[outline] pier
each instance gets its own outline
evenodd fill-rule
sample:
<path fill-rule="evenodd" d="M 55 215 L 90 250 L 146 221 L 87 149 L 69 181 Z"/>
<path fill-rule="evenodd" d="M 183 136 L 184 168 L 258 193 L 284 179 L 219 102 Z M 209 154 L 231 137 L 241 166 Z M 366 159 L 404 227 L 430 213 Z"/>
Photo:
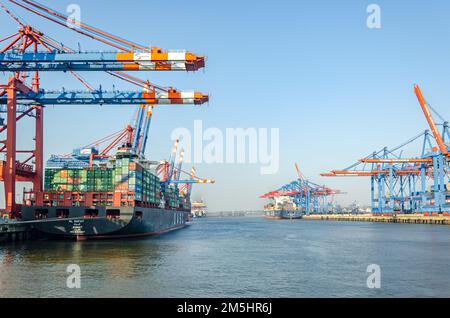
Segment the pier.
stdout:
<path fill-rule="evenodd" d="M 450 225 L 450 216 L 438 215 L 432 215 L 428 216 L 421 214 L 399 214 L 387 215 L 375 216 L 371 214 L 325 214 L 321 215 L 318 214 L 314 215 L 305 215 L 302 219 L 309 220 L 339 221 L 371 222 L 397 223 L 418 224 Z"/>

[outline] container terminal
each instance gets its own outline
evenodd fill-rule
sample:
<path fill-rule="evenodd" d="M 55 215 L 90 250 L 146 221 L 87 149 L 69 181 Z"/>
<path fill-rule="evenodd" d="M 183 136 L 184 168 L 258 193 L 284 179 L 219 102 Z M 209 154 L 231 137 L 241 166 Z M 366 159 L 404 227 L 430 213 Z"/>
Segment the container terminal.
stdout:
<path fill-rule="evenodd" d="M 335 195 L 345 194 L 339 190 L 332 189 L 324 185 L 320 185 L 306 178 L 301 172 L 297 163 L 295 166 L 298 178 L 290 183 L 284 185 L 277 189 L 261 195 L 260 198 L 269 199 L 270 203 L 264 206 L 265 216 L 270 219 L 300 219 L 304 215 L 308 215 L 318 213 L 328 213 L 332 211 L 332 207 Z"/>
<path fill-rule="evenodd" d="M 370 154 L 347 168 L 320 174 L 324 177 L 370 177 L 371 213 L 362 215 L 348 214 L 335 214 L 326 202 L 326 198 L 340 192 L 309 182 L 305 182 L 296 165 L 299 178 L 291 183 L 260 197 L 273 200 L 270 204 L 264 207 L 269 214 L 273 211 L 284 211 L 277 202 L 289 201 L 298 212 L 304 214 L 304 219 L 317 220 L 358 221 L 427 224 L 450 224 L 450 154 L 449 150 L 450 131 L 448 122 L 426 101 L 419 86 L 415 84 L 414 91 L 429 128 L 398 146 L 391 148 L 385 147 Z M 406 156 L 410 151 L 412 147 L 417 156 Z M 440 119 L 440 123 L 435 122 L 432 112 Z"/>
<path fill-rule="evenodd" d="M 191 217 L 190 195 L 193 184 L 214 183 L 214 180 L 198 178 L 194 167 L 188 172 L 182 170 L 184 151 L 178 151 L 179 140 L 175 141 L 169 160 L 151 161 L 144 157 L 154 107 L 164 105 L 201 105 L 209 101 L 208 95 L 200 92 L 180 91 L 172 87 L 161 87 L 130 74 L 136 72 L 197 71 L 205 67 L 205 58 L 188 51 L 170 51 L 159 48 L 140 45 L 83 23 L 72 29 L 68 23 L 69 17 L 35 1 L 24 0 L 12 1 L 10 3 L 46 20 L 108 46 L 112 51 L 85 52 L 80 50 L 74 50 L 26 23 L 0 2 L 0 6 L 18 25 L 18 32 L 0 39 L 0 71 L 11 74 L 7 83 L 0 85 L 0 107 L 6 118 L 1 120 L 0 133 L 6 133 L 1 150 L 7 159 L 0 162 L 0 179 L 5 185 L 5 209 L 1 211 L 0 235 L 9 240 L 40 237 L 44 234 L 50 237 L 79 239 L 131 237 L 145 235 L 155 235 L 184 227 Z M 83 105 L 137 105 L 137 113 L 135 121 L 119 131 L 78 149 L 67 155 L 52 155 L 44 168 L 44 112 L 47 105 L 59 107 Z M 55 91 L 43 89 L 40 84 L 41 74 L 47 72 L 58 72 L 71 75 L 85 87 L 84 91 Z M 80 74 L 82 72 L 102 72 L 119 80 L 138 87 L 138 91 L 130 91 L 94 89 Z M 34 149 L 18 149 L 17 140 L 18 124 L 24 117 L 35 121 Z M 16 202 L 16 189 L 20 182 L 31 183 L 33 188 L 23 190 L 23 202 Z"/>
<path fill-rule="evenodd" d="M 422 132 L 398 146 L 391 148 L 386 147 L 367 156 L 347 168 L 320 174 L 326 177 L 370 177 L 371 207 L 373 216 L 390 216 L 394 214 L 423 214 L 423 216 L 437 216 L 450 217 L 450 173 L 449 164 L 450 160 L 449 149 L 450 132 L 448 122 L 433 108 L 427 103 L 419 86 L 415 84 L 414 91 L 430 129 Z M 417 155 L 413 156 L 405 156 L 412 147 Z M 432 112 L 436 114 L 442 122 L 438 124 L 434 120 Z"/>

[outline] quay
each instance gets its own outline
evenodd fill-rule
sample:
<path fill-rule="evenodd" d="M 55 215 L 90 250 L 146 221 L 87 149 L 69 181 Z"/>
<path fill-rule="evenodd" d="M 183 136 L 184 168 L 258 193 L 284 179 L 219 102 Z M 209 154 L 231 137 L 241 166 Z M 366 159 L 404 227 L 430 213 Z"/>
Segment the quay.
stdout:
<path fill-rule="evenodd" d="M 384 215 L 362 214 L 324 214 L 322 215 L 316 214 L 314 215 L 307 215 L 303 216 L 303 219 L 308 220 L 342 221 L 369 222 L 399 223 L 420 224 L 450 225 L 450 216 L 446 215 L 434 215 L 412 214 L 400 214 Z"/>

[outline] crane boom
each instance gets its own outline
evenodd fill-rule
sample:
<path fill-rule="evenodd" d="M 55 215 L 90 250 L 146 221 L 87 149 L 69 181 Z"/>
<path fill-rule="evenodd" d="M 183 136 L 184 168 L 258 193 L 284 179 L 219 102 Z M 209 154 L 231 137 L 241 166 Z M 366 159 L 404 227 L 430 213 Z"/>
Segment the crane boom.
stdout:
<path fill-rule="evenodd" d="M 174 143 L 172 150 L 171 155 L 169 159 L 169 167 L 168 178 L 167 182 L 170 183 L 170 182 L 173 178 L 174 169 L 175 165 L 176 156 L 180 140 L 178 138 Z"/>
<path fill-rule="evenodd" d="M 0 71 L 65 71 L 69 70 L 80 71 L 197 71 L 205 66 L 205 61 L 204 57 L 195 55 L 194 53 L 183 51 L 162 51 L 161 49 L 153 48 L 149 52 L 141 51 L 128 53 L 118 52 L 61 52 L 55 51 L 47 52 L 31 53 L 27 52 L 23 53 L 11 52 L 0 53 Z"/>
<path fill-rule="evenodd" d="M 183 164 L 184 156 L 184 149 L 181 149 L 179 160 L 176 170 L 176 176 L 175 180 L 178 181 L 180 180 L 182 164 Z"/>
<path fill-rule="evenodd" d="M 433 162 L 432 158 L 366 158 L 358 160 L 363 163 L 386 163 L 390 164 L 399 163 L 431 163 Z"/>
<path fill-rule="evenodd" d="M 192 192 L 192 184 L 187 184 L 187 188 L 186 193 L 187 191 L 187 196 L 190 197 Z M 196 174 L 196 170 L 195 167 L 192 167 L 190 173 L 190 175 L 189 173 L 191 179 L 194 179 Z"/>
<path fill-rule="evenodd" d="M 132 92 L 124 92 L 86 91 L 82 92 L 78 91 L 47 91 L 41 90 L 37 92 L 30 91 L 26 94 L 22 93 L 17 93 L 17 101 L 19 104 L 30 105 L 38 104 L 45 105 L 101 105 L 105 104 L 110 105 L 138 105 L 142 104 L 161 105 L 167 104 L 178 105 L 182 104 L 199 105 L 207 102 L 209 98 L 206 94 L 195 92 L 180 92 L 172 90 L 168 92 L 140 92 L 136 91 Z M 0 105 L 7 105 L 8 98 L 3 95 L 0 99 Z"/>
<path fill-rule="evenodd" d="M 174 184 L 211 184 L 215 183 L 215 180 L 207 179 L 192 179 L 188 180 L 172 180 L 171 183 Z"/>
<path fill-rule="evenodd" d="M 388 170 L 333 170 L 329 173 L 322 173 L 321 176 L 326 177 L 353 177 L 351 176 L 360 177 L 365 177 L 376 176 L 384 174 L 387 175 L 391 172 Z M 402 170 L 393 170 L 393 174 L 400 176 L 411 175 L 420 175 L 421 171 L 420 169 L 406 169 Z M 428 170 L 426 173 L 428 175 L 433 172 Z"/>
<path fill-rule="evenodd" d="M 442 154 L 447 156 L 450 154 L 449 153 L 441 135 L 438 130 L 428 106 L 418 85 L 417 84 L 414 86 L 414 90 L 426 119 L 430 128 L 431 129 L 435 139 Z"/>
<path fill-rule="evenodd" d="M 46 63 L 60 63 L 81 62 L 86 63 L 99 62 L 133 62 L 137 63 L 144 62 L 175 62 L 194 63 L 203 61 L 204 57 L 195 55 L 194 53 L 179 50 L 165 51 L 153 47 L 150 52 L 146 51 L 122 52 L 60 52 L 56 51 L 52 52 L 40 52 L 36 53 L 24 52 L 25 53 L 10 52 L 0 53 L 0 63 L 16 63 L 20 64 L 25 63 L 35 63 L 39 62 Z"/>
<path fill-rule="evenodd" d="M 142 120 L 144 115 L 145 107 L 147 107 L 143 104 L 141 104 L 138 111 L 138 115 L 136 121 L 135 129 L 133 139 L 132 149 L 136 154 L 137 150 L 139 142 L 142 126 Z"/>
<path fill-rule="evenodd" d="M 143 131 L 143 135 L 142 137 L 139 151 L 141 156 L 144 156 L 147 142 L 148 138 L 149 130 L 152 118 L 153 110 L 154 105 L 148 105 L 146 117 Z"/>
<path fill-rule="evenodd" d="M 86 72 L 105 72 L 128 71 L 196 71 L 198 68 L 189 64 L 177 62 L 169 62 L 165 63 L 159 62 L 120 63 L 91 62 L 87 63 L 72 62 L 66 63 L 45 63 L 40 62 L 36 63 L 16 63 L 0 64 L 0 72 L 32 72 L 36 71 L 49 72 L 65 72 L 69 71 Z"/>

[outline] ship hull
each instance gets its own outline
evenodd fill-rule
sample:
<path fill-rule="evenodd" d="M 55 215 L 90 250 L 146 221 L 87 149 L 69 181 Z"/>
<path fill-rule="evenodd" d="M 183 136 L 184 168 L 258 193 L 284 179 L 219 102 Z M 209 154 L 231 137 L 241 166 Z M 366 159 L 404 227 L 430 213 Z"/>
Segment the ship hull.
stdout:
<path fill-rule="evenodd" d="M 101 239 L 127 238 L 159 235 L 186 227 L 189 217 L 189 211 L 169 210 L 170 209 L 127 207 L 112 208 L 100 207 L 70 207 L 62 209 L 39 207 L 27 207 L 23 213 L 24 220 L 31 221 L 34 228 L 52 238 L 58 238 L 78 240 Z M 64 217 L 60 216 L 62 210 L 66 211 Z M 97 214 L 92 216 L 94 210 Z"/>
<path fill-rule="evenodd" d="M 301 219 L 302 217 L 302 213 L 298 211 L 280 210 L 274 210 L 272 211 L 266 211 L 265 218 L 273 220 L 283 220 L 290 219 L 288 220 L 297 219 Z"/>

